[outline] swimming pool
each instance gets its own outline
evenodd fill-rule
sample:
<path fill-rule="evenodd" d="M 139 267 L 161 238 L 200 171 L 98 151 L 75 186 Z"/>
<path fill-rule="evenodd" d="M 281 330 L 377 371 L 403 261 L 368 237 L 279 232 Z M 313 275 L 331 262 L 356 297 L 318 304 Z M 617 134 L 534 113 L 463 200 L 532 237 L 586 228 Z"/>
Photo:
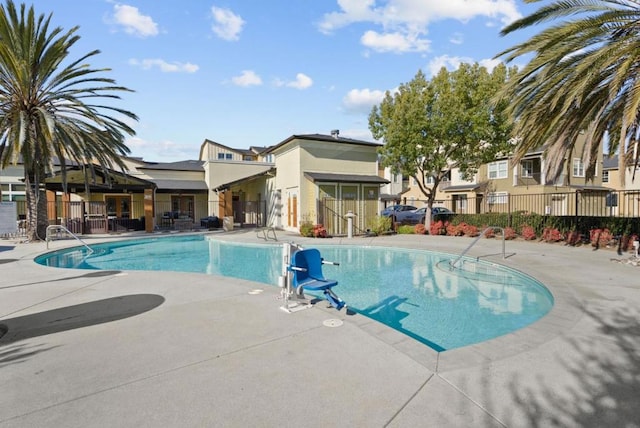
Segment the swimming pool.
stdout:
<path fill-rule="evenodd" d="M 553 297 L 547 289 L 535 279 L 515 270 L 491 263 L 467 259 L 461 269 L 449 270 L 449 262 L 456 256 L 428 251 L 381 247 L 369 247 L 338 245 L 317 245 L 324 259 L 339 262 L 340 266 L 324 266 L 325 276 L 339 281 L 339 285 L 334 289 L 352 310 L 383 323 L 414 338 L 438 351 L 456 348 L 480 342 L 506 334 L 531 324 L 549 312 L 553 305 Z M 37 257 L 36 262 L 47 266 L 84 269 L 121 270 L 152 270 L 205 273 L 244 279 L 277 286 L 281 268 L 282 245 L 237 244 L 201 235 L 137 239 L 91 245 L 95 252 L 91 254 L 83 246 L 53 252 Z"/>

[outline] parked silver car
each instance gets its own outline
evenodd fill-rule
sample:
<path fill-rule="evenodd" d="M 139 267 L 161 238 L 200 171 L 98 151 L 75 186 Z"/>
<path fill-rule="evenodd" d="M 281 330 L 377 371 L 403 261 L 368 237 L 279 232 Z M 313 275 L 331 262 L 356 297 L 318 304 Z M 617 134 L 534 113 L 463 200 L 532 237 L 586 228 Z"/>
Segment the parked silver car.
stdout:
<path fill-rule="evenodd" d="M 394 223 L 399 221 L 397 216 L 402 216 L 404 213 L 416 210 L 417 207 L 410 205 L 398 204 L 387 207 L 381 211 L 380 215 L 386 217 L 390 217 Z"/>

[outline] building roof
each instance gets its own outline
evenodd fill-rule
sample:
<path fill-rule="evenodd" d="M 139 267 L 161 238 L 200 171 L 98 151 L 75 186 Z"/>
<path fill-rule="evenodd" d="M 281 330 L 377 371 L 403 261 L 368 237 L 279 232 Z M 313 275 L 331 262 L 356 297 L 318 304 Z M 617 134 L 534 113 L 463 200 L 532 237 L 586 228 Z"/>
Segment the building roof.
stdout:
<path fill-rule="evenodd" d="M 473 191 L 477 189 L 482 185 L 480 184 L 474 183 L 476 184 L 468 184 L 452 186 L 442 189 L 443 192 L 468 192 Z"/>
<path fill-rule="evenodd" d="M 146 162 L 142 165 L 137 167 L 139 169 L 164 170 L 187 171 L 204 171 L 204 161 L 196 160 L 182 160 L 184 161 L 170 162 Z"/>
<path fill-rule="evenodd" d="M 208 190 L 207 183 L 203 180 L 186 180 L 164 179 L 159 179 L 149 178 L 146 180 L 154 183 L 159 190 Z"/>
<path fill-rule="evenodd" d="M 614 190 L 612 189 L 607 187 L 594 185 L 570 185 L 569 187 L 578 191 L 584 191 L 605 192 L 610 192 Z"/>
<path fill-rule="evenodd" d="M 227 182 L 219 185 L 212 190 L 216 192 L 229 189 L 231 186 L 248 181 L 256 179 L 263 176 L 271 176 L 275 175 L 276 169 L 272 167 L 267 170 L 251 175 L 237 179 L 233 181 Z"/>
<path fill-rule="evenodd" d="M 302 135 L 293 135 L 275 145 L 268 148 L 265 152 L 268 153 L 274 151 L 274 150 L 287 144 L 294 140 L 320 141 L 324 142 L 357 145 L 375 147 L 381 147 L 382 145 L 378 143 L 341 137 L 321 134 L 304 134 Z"/>
<path fill-rule="evenodd" d="M 343 174 L 310 172 L 305 172 L 304 175 L 314 182 L 335 182 L 362 183 L 385 184 L 389 183 L 389 181 L 376 175 Z"/>

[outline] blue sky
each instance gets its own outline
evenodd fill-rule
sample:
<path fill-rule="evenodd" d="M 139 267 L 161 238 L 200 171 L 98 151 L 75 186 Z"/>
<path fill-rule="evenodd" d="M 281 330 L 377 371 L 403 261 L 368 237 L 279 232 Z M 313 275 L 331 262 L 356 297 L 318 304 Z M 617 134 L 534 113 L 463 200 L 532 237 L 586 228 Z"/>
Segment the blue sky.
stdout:
<path fill-rule="evenodd" d="M 532 34 L 521 33 L 500 38 L 499 31 L 506 24 L 538 7 L 513 0 L 229 0 L 218 1 L 198 0 L 163 1 L 153 0 L 129 0 L 121 3 L 109 0 L 33 0 L 36 14 L 53 14 L 52 23 L 66 30 L 79 25 L 78 34 L 81 38 L 70 55 L 73 60 L 97 48 L 102 52 L 89 63 L 95 67 L 110 67 L 108 76 L 136 92 L 125 95 L 120 105 L 139 116 L 140 122 L 133 124 L 137 136 L 126 140 L 132 155 L 151 161 L 174 161 L 198 158 L 200 146 L 206 138 L 234 148 L 274 145 L 294 134 L 318 133 L 329 134 L 332 129 L 339 129 L 341 136 L 373 141 L 368 128 L 368 115 L 373 105 L 378 104 L 386 91 L 412 79 L 420 68 L 429 77 L 442 66 L 454 70 L 460 62 L 478 62 L 492 68 L 496 53 L 523 40 Z"/>

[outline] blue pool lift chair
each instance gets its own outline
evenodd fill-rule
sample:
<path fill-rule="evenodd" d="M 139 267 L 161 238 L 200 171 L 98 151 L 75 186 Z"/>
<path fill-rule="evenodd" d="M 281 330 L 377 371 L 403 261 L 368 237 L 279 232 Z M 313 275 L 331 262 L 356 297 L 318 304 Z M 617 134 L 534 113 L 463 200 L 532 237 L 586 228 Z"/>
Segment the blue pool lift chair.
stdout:
<path fill-rule="evenodd" d="M 312 248 L 298 250 L 293 254 L 291 263 L 289 269 L 292 273 L 292 287 L 298 296 L 303 296 L 304 290 L 315 291 L 322 291 L 329 303 L 338 310 L 345 306 L 345 302 L 340 299 L 331 289 L 339 283 L 335 280 L 325 279 L 322 270 L 322 264 L 329 264 L 338 265 L 338 263 L 324 261 L 321 256 L 319 250 Z"/>

